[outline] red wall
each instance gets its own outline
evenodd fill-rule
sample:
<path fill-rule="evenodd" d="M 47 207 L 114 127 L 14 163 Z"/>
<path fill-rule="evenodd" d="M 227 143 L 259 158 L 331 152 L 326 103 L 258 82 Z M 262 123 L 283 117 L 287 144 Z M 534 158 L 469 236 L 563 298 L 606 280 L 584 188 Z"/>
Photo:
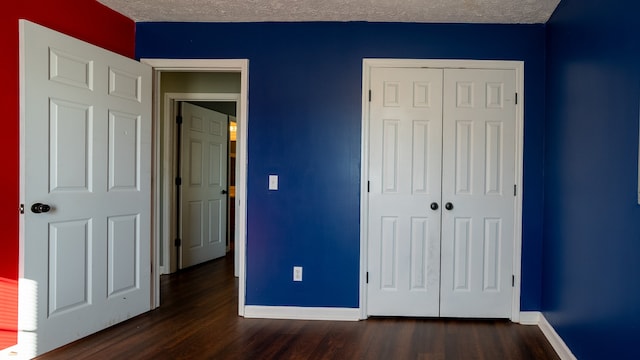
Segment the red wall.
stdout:
<path fill-rule="evenodd" d="M 0 350 L 16 343 L 17 326 L 17 287 L 19 256 L 19 102 L 19 19 L 25 19 L 75 37 L 132 58 L 135 50 L 135 22 L 93 0 L 23 0 L 12 1 L 10 6 L 5 5 L 0 13 L 0 44 L 2 51 L 0 57 L 0 78 L 2 82 L 0 101 L 2 129 L 0 133 L 0 149 L 3 173 L 0 179 Z"/>

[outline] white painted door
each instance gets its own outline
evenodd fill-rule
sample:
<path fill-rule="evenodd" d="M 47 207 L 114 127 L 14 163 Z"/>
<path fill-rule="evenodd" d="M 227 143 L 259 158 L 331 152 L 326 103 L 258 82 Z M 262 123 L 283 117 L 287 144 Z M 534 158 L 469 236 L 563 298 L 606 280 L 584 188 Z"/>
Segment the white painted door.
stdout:
<path fill-rule="evenodd" d="M 181 200 L 182 216 L 182 268 L 186 267 L 224 256 L 226 252 L 227 183 L 228 123 L 227 115 L 185 102 L 182 106 L 183 123 L 181 156 L 182 172 Z"/>
<path fill-rule="evenodd" d="M 22 249 L 20 288 L 20 347 L 26 357 L 45 352 L 149 310 L 150 304 L 150 226 L 151 67 L 26 21 L 21 21 L 21 199 L 25 207 L 21 237 Z"/>
<path fill-rule="evenodd" d="M 371 74 L 370 132 L 369 189 L 369 241 L 368 250 L 369 268 L 368 301 L 367 307 L 369 315 L 435 316 L 439 314 L 440 220 L 442 127 L 442 69 L 430 69 L 373 68 Z M 431 210 L 431 204 L 439 207 Z"/>
<path fill-rule="evenodd" d="M 443 211 L 441 285 L 441 316 L 507 318 L 511 316 L 514 232 L 515 195 L 515 70 L 446 69 L 444 77 L 444 115 L 443 128 L 444 148 L 443 153 L 442 202 L 446 205 Z M 451 210 L 446 209 L 447 202 L 453 206 Z"/>
<path fill-rule="evenodd" d="M 369 132 L 368 261 L 367 311 L 369 315 L 470 317 L 510 317 L 512 290 L 511 286 L 515 201 L 513 190 L 515 179 L 515 71 L 509 70 L 395 68 L 375 68 L 371 69 L 371 92 Z"/>

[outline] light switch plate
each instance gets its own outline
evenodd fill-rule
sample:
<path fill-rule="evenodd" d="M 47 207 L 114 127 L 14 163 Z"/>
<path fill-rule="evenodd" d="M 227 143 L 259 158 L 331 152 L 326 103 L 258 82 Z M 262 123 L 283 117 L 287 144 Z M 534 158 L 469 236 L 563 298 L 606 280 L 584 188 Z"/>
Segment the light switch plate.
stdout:
<path fill-rule="evenodd" d="M 302 266 L 294 266 L 293 269 L 293 281 L 298 281 L 296 282 L 302 281 L 302 274 L 303 270 Z"/>
<path fill-rule="evenodd" d="M 269 190 L 278 190 L 278 175 L 269 175 L 269 184 L 268 186 Z"/>

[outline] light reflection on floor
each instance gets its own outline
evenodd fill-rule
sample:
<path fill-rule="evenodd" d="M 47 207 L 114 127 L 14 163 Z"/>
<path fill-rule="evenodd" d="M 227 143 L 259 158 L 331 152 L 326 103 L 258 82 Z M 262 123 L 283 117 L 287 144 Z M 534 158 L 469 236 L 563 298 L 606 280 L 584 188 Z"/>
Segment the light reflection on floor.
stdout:
<path fill-rule="evenodd" d="M 17 287 L 13 285 L 13 291 L 18 290 L 19 296 L 17 321 L 18 327 L 18 344 L 4 350 L 0 351 L 0 359 L 32 359 L 37 353 L 37 307 L 38 303 L 37 292 L 37 284 L 34 280 L 20 279 Z M 15 313 L 15 311 L 11 310 L 3 313 Z M 6 304 L 3 300 L 0 304 L 4 305 Z M 0 283 L 4 288 L 4 281 Z M 12 323 L 15 324 L 15 316 Z M 4 293 L 1 298 L 4 300 Z M 11 309 L 15 309 L 14 305 Z"/>

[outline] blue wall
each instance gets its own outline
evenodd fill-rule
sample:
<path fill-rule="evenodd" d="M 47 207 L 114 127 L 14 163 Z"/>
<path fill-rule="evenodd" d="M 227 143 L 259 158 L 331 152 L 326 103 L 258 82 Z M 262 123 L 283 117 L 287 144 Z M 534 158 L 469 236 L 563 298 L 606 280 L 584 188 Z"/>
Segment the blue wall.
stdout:
<path fill-rule="evenodd" d="M 137 23 L 137 58 L 249 58 L 249 115 L 247 271 L 246 304 L 251 305 L 277 305 L 357 308 L 359 304 L 359 215 L 362 58 L 445 58 L 525 60 L 525 119 L 522 306 L 523 310 L 539 310 L 541 302 L 541 283 L 543 163 L 545 60 L 545 31 L 543 25 L 467 25 L 344 23 Z M 280 190 L 272 193 L 267 190 L 267 174 L 280 174 Z M 291 281 L 293 265 L 304 265 L 304 282 L 295 284 Z"/>
<path fill-rule="evenodd" d="M 640 336 L 640 207 L 637 203 L 638 122 L 640 99 L 640 24 L 637 20 L 640 4 L 635 1 L 563 0 L 547 26 L 548 79 L 545 172 L 545 232 L 543 274 L 543 313 L 579 359 L 611 359 L 638 358 L 638 343 Z"/>

